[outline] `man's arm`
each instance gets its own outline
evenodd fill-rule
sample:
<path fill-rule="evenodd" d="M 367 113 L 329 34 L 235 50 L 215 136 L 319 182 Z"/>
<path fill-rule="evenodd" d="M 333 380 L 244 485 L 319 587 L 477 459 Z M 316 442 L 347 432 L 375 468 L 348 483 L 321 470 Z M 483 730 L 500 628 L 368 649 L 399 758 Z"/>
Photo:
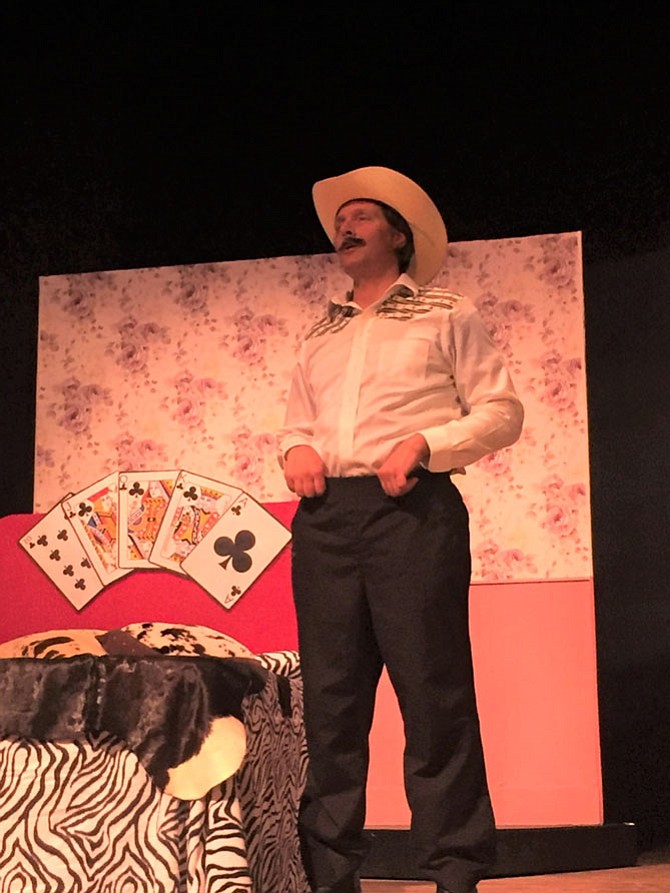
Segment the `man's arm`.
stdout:
<path fill-rule="evenodd" d="M 488 454 L 513 444 L 521 434 L 524 412 L 508 371 L 499 352 L 493 343 L 478 312 L 469 301 L 464 301 L 446 320 L 442 335 L 442 349 L 449 358 L 453 371 L 455 385 L 463 410 L 462 417 L 428 429 L 421 429 L 430 450 L 429 470 L 439 472 L 467 466 Z"/>
<path fill-rule="evenodd" d="M 299 361 L 294 370 L 288 397 L 284 423 L 278 437 L 279 459 L 288 488 L 300 497 L 322 495 L 325 491 L 326 467 L 321 457 L 311 444 L 313 437 L 314 404 L 308 384 L 302 370 L 302 366 Z"/>

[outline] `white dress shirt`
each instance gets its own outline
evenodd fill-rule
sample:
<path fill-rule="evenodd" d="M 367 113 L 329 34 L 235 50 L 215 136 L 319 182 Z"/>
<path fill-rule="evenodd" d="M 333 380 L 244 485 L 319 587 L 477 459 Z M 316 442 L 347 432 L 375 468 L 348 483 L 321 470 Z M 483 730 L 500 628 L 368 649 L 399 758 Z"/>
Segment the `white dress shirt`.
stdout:
<path fill-rule="evenodd" d="M 417 286 L 411 278 L 402 274 L 380 300 L 364 309 L 350 299 L 330 303 L 327 316 L 311 329 L 303 343 L 291 383 L 284 426 L 279 433 L 280 462 L 294 445 L 311 445 L 325 462 L 329 477 L 374 474 L 397 443 L 418 432 L 425 437 L 431 456 L 425 464 L 430 471 L 459 471 L 485 455 L 517 441 L 523 422 L 523 409 L 501 357 L 494 346 L 474 305 L 462 296 L 443 289 Z"/>

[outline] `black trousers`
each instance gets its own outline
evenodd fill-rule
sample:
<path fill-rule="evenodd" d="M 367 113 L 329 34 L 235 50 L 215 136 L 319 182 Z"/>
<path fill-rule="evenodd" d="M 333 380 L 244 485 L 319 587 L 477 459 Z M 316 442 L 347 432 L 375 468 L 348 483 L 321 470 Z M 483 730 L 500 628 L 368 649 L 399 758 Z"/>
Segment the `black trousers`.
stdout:
<path fill-rule="evenodd" d="M 376 477 L 329 479 L 325 496 L 301 500 L 293 525 L 293 579 L 305 700 L 305 720 L 309 760 L 308 780 L 300 812 L 300 834 L 306 871 L 313 889 L 347 889 L 347 878 L 355 874 L 366 852 L 363 839 L 369 736 L 379 675 L 385 664 L 401 708 L 405 731 L 404 780 L 412 818 L 411 832 L 419 871 L 453 893 L 470 890 L 494 861 L 495 832 L 486 779 L 474 691 L 468 619 L 470 560 L 467 510 L 449 475 L 424 473 L 410 494 L 399 498 L 386 497 Z"/>

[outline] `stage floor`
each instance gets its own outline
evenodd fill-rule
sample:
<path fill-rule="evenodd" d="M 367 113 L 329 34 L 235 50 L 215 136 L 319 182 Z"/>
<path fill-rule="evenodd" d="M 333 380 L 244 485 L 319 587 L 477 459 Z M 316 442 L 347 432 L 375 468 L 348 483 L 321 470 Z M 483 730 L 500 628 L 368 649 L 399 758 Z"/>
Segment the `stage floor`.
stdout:
<path fill-rule="evenodd" d="M 663 864 L 648 864 L 627 868 L 512 878 L 500 878 L 484 880 L 478 886 L 479 893 L 667 893 L 670 889 L 670 862 Z M 362 893 L 434 893 L 434 885 L 421 882 L 385 880 L 362 880 Z"/>

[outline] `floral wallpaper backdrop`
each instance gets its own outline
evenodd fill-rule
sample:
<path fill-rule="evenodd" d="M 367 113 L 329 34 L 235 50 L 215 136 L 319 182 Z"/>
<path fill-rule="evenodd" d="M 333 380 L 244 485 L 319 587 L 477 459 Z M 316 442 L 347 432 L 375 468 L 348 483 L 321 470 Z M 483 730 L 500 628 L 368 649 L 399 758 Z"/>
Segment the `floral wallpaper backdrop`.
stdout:
<path fill-rule="evenodd" d="M 182 468 L 237 485 L 262 502 L 291 500 L 276 459 L 275 432 L 281 423 L 289 378 L 301 336 L 322 313 L 328 296 L 346 289 L 348 282 L 333 255 L 318 255 L 41 277 L 35 480 L 35 510 L 44 512 L 64 497 L 113 471 Z M 588 578 L 592 577 L 581 252 L 579 232 L 451 244 L 447 261 L 433 284 L 465 294 L 475 302 L 510 368 L 527 413 L 524 434 L 516 445 L 486 458 L 455 479 L 470 509 L 474 582 Z"/>

